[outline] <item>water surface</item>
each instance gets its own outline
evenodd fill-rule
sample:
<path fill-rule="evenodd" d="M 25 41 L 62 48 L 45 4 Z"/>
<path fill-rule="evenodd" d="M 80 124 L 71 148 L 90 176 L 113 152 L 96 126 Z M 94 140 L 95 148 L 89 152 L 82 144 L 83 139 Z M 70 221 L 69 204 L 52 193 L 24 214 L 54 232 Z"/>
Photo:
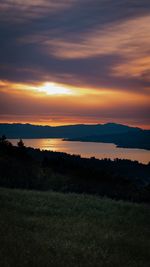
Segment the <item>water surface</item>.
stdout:
<path fill-rule="evenodd" d="M 115 144 L 107 143 L 85 142 L 64 141 L 61 139 L 54 139 L 50 138 L 52 139 L 23 139 L 24 144 L 27 146 L 35 148 L 39 148 L 42 150 L 48 150 L 61 152 L 65 152 L 71 154 L 81 155 L 83 157 L 88 157 L 86 158 L 95 157 L 99 159 L 106 158 L 116 159 L 115 158 L 125 159 L 136 160 L 143 163 L 148 163 L 150 160 L 150 151 L 142 149 L 121 148 L 117 148 Z M 18 140 L 19 139 L 11 139 L 10 141 L 15 145 L 17 144 Z"/>

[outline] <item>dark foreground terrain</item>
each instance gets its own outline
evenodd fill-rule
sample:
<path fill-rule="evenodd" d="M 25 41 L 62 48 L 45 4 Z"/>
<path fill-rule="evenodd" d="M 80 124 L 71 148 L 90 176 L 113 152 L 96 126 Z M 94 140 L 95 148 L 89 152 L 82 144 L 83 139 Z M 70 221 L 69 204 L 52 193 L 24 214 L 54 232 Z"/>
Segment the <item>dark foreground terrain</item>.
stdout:
<path fill-rule="evenodd" d="M 150 197 L 150 164 L 145 165 L 127 160 L 118 160 L 112 161 L 108 159 L 98 160 L 94 158 L 88 159 L 81 158 L 80 156 L 73 156 L 63 153 L 49 152 L 25 147 L 22 140 L 19 141 L 17 147 L 13 146 L 3 135 L 0 140 L 0 259 L 0 266 L 5 267 L 90 267 L 148 267 L 150 260 L 149 252 L 150 246 L 150 234 L 149 230 L 150 220 L 150 211 L 149 207 Z"/>
<path fill-rule="evenodd" d="M 13 146 L 4 136 L 0 141 L 0 187 L 16 188 L 45 191 L 50 190 L 67 193 L 73 192 L 76 193 L 82 193 L 103 196 L 119 200 L 119 199 L 137 202 L 150 202 L 150 164 L 145 165 L 137 162 L 138 161 L 123 160 L 117 159 L 113 161 L 109 159 L 99 160 L 94 158 L 88 159 L 77 156 L 72 156 L 65 153 L 42 151 L 38 149 L 29 148 L 25 147 L 22 141 L 20 141 L 17 147 Z"/>
<path fill-rule="evenodd" d="M 110 200 L 105 198 L 101 199 L 98 197 L 84 195 L 47 192 L 28 191 L 2 188 L 0 192 L 0 266 L 5 267 L 65 267 L 63 266 L 75 267 L 148 267 L 150 262 L 150 256 L 149 252 L 150 246 L 150 234 L 149 230 L 150 220 L 150 210 L 148 206 L 144 204 L 139 204 Z"/>

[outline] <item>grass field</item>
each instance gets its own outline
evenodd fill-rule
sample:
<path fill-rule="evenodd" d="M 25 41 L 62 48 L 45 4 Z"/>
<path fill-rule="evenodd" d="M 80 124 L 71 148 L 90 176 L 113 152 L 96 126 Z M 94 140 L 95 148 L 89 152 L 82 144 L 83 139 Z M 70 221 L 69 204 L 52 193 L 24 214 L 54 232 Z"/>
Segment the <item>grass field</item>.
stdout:
<path fill-rule="evenodd" d="M 149 207 L 143 204 L 136 204 L 117 201 L 90 196 L 73 194 L 65 194 L 49 192 L 41 192 L 18 190 L 0 189 L 0 266 L 3 267 L 58 267 L 122 267 L 146 267 L 150 266 L 150 211 Z"/>

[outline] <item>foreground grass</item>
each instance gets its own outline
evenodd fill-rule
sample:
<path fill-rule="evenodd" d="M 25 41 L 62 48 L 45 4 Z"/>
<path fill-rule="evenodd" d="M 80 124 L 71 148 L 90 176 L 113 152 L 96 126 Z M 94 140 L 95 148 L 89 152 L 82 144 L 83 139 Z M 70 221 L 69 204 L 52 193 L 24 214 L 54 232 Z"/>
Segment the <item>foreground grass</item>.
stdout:
<path fill-rule="evenodd" d="M 149 230 L 150 220 L 150 211 L 148 206 L 104 199 L 100 199 L 96 197 L 72 194 L 65 194 L 49 192 L 44 193 L 31 191 L 0 189 L 0 266 L 5 267 L 23 267 L 27 266 L 42 267 L 63 267 L 61 266 L 71 267 L 148 267 L 150 263 L 149 248 L 150 250 L 150 234 Z"/>

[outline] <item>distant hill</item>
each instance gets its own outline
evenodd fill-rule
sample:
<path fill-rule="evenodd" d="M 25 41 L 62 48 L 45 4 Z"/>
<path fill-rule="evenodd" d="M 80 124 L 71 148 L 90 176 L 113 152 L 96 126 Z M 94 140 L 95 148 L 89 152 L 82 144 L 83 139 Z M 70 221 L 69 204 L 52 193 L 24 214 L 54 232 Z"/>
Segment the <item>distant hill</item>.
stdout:
<path fill-rule="evenodd" d="M 57 127 L 47 126 L 41 126 L 29 124 L 0 124 L 0 135 L 5 135 L 9 138 L 63 138 L 67 140 L 78 141 L 100 142 L 113 143 L 119 146 L 123 147 L 142 148 L 146 149 L 150 149 L 150 130 L 143 130 L 139 128 L 131 127 L 125 125 L 113 123 L 107 123 L 105 124 L 88 125 L 82 124 L 77 125 L 55 126 Z"/>
<path fill-rule="evenodd" d="M 124 125 L 112 123 L 108 123 L 106 124 L 88 125 L 82 124 L 78 125 L 56 126 L 57 127 L 47 126 L 41 126 L 29 124 L 0 124 L 0 135 L 4 134 L 9 138 L 62 138 L 78 138 L 96 135 L 117 134 L 123 133 L 131 131 L 131 132 L 135 132 L 139 130 L 138 128 L 135 128 Z"/>
<path fill-rule="evenodd" d="M 88 142 L 96 142 L 113 143 L 117 145 L 118 147 L 133 148 L 137 148 L 150 150 L 150 130 L 140 130 L 136 131 L 130 131 L 122 133 L 117 133 L 101 135 L 94 135 L 85 137 L 70 139 L 67 140 L 77 141 Z"/>

